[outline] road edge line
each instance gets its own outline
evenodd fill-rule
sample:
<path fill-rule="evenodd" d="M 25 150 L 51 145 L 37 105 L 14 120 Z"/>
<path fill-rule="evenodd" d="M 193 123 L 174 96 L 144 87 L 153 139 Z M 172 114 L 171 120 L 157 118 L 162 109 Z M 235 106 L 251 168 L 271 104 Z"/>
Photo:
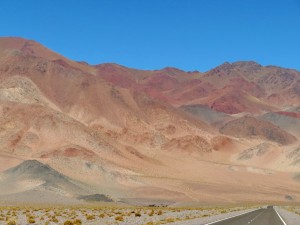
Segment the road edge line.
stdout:
<path fill-rule="evenodd" d="M 260 209 L 255 209 L 257 210 L 253 210 L 248 212 L 242 213 L 238 215 L 233 216 L 225 218 L 226 219 L 221 219 L 216 221 L 204 224 L 205 225 L 209 225 L 219 222 L 232 218 L 236 217 L 249 213 L 259 210 Z"/>
<path fill-rule="evenodd" d="M 277 212 L 276 207 L 275 209 L 274 207 L 275 211 L 283 223 L 284 225 L 288 225 L 287 224 L 283 219 L 279 213 Z"/>

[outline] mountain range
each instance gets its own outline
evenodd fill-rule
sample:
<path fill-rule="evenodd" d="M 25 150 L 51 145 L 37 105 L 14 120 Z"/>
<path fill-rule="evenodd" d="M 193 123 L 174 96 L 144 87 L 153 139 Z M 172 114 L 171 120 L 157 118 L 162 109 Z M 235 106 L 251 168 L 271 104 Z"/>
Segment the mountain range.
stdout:
<path fill-rule="evenodd" d="M 263 66 L 253 61 L 227 62 L 206 72 L 193 71 L 187 72 L 176 68 L 168 67 L 158 70 L 139 70 L 111 63 L 95 65 L 71 60 L 49 49 L 34 41 L 15 37 L 2 37 L 0 43 L 0 199 L 22 198 L 22 193 L 29 193 L 33 196 L 36 191 L 69 199 L 89 199 L 81 196 L 99 196 L 130 204 L 153 204 L 160 202 L 179 204 L 194 202 L 201 204 L 253 202 L 273 202 L 300 201 L 300 183 L 298 178 L 300 173 L 300 71 L 273 66 Z"/>

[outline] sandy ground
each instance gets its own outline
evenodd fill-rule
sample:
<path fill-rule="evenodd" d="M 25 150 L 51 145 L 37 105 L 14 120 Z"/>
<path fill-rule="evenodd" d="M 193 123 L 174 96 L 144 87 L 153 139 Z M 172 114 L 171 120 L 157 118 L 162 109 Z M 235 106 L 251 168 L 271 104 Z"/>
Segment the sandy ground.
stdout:
<path fill-rule="evenodd" d="M 77 207 L 0 207 L 0 225 L 15 224 L 21 225 L 30 224 L 42 224 L 53 225 L 57 224 L 76 225 L 84 224 L 89 225 L 97 225 L 101 224 L 106 225 L 156 225 L 169 223 L 176 224 L 193 224 L 196 220 L 198 225 L 200 221 L 211 221 L 209 220 L 247 212 L 254 209 L 245 209 L 244 207 L 224 208 L 208 208 L 188 209 L 156 207 L 132 208 L 103 207 L 99 208 L 90 206 L 91 207 Z"/>

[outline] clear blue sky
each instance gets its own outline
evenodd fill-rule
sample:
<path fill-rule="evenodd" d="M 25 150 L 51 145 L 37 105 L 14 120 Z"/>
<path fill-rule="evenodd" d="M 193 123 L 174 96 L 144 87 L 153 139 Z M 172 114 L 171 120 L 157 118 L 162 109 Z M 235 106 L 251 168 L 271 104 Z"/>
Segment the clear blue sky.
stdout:
<path fill-rule="evenodd" d="M 226 61 L 254 60 L 264 65 L 276 65 L 300 70 L 300 0 L 73 0 L 0 0 L 0 36 L 18 36 L 38 41 L 53 50 L 69 58 L 95 64 L 106 62 L 114 62 L 130 67 L 145 69 L 158 69 L 168 66 L 172 66 L 187 70 L 196 70 L 205 71 Z"/>

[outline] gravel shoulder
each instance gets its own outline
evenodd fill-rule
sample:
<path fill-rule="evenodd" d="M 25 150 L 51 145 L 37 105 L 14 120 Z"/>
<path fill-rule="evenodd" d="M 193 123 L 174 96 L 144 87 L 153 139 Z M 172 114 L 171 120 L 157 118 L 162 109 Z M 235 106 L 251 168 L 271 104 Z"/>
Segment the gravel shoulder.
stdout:
<path fill-rule="evenodd" d="M 183 221 L 179 222 L 171 223 L 173 225 L 203 225 L 212 222 L 228 218 L 228 217 L 232 217 L 240 215 L 246 213 L 256 210 L 258 209 L 250 209 L 244 210 L 232 212 L 216 215 L 213 216 L 200 218 Z"/>
<path fill-rule="evenodd" d="M 289 211 L 281 207 L 275 207 L 275 208 L 280 215 L 286 223 L 288 225 L 299 225 L 300 221 L 300 215 L 297 214 Z"/>

